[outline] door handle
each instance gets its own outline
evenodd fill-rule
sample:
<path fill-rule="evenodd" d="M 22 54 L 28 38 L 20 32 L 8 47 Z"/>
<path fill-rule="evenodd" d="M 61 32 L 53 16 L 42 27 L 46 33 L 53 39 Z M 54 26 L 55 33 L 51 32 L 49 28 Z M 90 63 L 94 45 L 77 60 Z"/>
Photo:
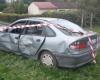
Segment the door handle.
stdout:
<path fill-rule="evenodd" d="M 36 42 L 40 42 L 40 39 L 37 39 Z"/>
<path fill-rule="evenodd" d="M 15 37 L 15 39 L 19 39 L 19 37 Z"/>

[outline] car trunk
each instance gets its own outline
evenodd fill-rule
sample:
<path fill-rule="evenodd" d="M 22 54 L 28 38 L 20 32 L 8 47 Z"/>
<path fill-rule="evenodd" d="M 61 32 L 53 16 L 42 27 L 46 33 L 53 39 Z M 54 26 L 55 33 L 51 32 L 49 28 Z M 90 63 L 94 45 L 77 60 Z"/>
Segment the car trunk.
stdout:
<path fill-rule="evenodd" d="M 90 47 L 89 38 L 90 37 L 90 38 L 92 41 L 93 45 L 92 45 L 94 50 L 96 50 L 97 46 L 97 35 L 95 34 L 91 34 L 93 35 L 89 35 L 89 36 L 88 38 L 87 36 L 86 36 L 79 39 L 71 43 L 69 47 L 70 48 L 70 52 L 76 54 L 84 53 L 88 51 L 90 51 Z"/>

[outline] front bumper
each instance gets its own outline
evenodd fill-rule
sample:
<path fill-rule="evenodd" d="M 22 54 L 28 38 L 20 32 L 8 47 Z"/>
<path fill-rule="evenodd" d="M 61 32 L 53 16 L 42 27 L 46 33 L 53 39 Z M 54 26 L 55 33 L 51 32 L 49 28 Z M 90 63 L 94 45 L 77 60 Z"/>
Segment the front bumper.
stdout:
<path fill-rule="evenodd" d="M 58 64 L 59 67 L 65 67 L 72 68 L 76 68 L 81 66 L 87 63 L 92 61 L 93 59 L 89 52 L 85 52 L 87 53 L 84 53 L 80 55 L 69 55 L 71 56 L 65 55 L 56 55 L 56 57 Z"/>

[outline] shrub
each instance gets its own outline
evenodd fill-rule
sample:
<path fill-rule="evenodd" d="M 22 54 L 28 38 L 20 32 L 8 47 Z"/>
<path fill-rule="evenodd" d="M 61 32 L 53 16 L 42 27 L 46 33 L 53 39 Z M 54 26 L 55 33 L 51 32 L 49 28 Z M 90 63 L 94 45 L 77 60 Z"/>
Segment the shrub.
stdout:
<path fill-rule="evenodd" d="M 100 11 L 97 11 L 99 12 L 95 14 L 94 23 L 96 25 L 100 25 Z"/>
<path fill-rule="evenodd" d="M 13 13 L 15 14 L 12 14 L 8 13 L 10 14 L 4 13 L 0 13 L 0 19 L 1 21 L 12 22 L 18 19 L 29 17 L 32 17 L 32 15 L 22 14 L 17 14 Z"/>
<path fill-rule="evenodd" d="M 10 4 L 7 4 L 6 8 L 3 9 L 3 12 L 6 13 L 10 13 L 23 14 L 27 13 L 27 9 L 28 5 L 23 3 L 22 1 L 18 2 L 20 1 L 17 1 Z M 0 3 L 0 5 L 1 5 L 1 4 Z"/>
<path fill-rule="evenodd" d="M 50 12 L 45 12 L 45 13 L 41 15 L 37 15 L 33 16 L 35 15 L 22 14 L 8 13 L 10 14 L 6 13 L 0 13 L 0 19 L 1 21 L 12 22 L 16 20 L 21 18 L 34 17 L 48 17 L 61 18 L 66 19 L 80 25 L 81 23 L 81 14 L 79 12 L 75 13 L 64 13 Z M 100 15 L 99 14 L 95 14 L 97 15 L 93 18 L 93 24 L 95 25 L 99 25 L 100 23 Z M 90 17 L 89 16 L 85 16 L 84 21 L 84 26 L 86 26 L 86 27 L 90 25 Z"/>
<path fill-rule="evenodd" d="M 9 6 L 5 8 L 2 12 L 7 13 L 14 13 L 15 11 L 13 7 Z"/>
<path fill-rule="evenodd" d="M 14 2 L 11 4 L 11 8 L 12 6 L 15 11 L 15 13 L 20 14 L 22 14 L 25 13 L 23 14 L 27 13 L 27 9 L 28 5 L 24 4 L 23 1 L 19 1 L 21 2 Z"/>
<path fill-rule="evenodd" d="M 7 6 L 5 5 L 7 4 L 2 3 L 4 4 L 0 3 L 0 11 L 4 10 Z"/>
<path fill-rule="evenodd" d="M 12 22 L 16 20 L 21 18 L 32 17 L 48 17 L 61 18 L 69 20 L 78 24 L 80 24 L 80 18 L 79 14 L 71 13 L 66 13 L 62 14 L 62 13 L 51 12 L 49 13 L 45 13 L 41 15 L 34 15 L 36 16 L 25 14 L 17 14 L 13 13 L 13 14 L 8 13 L 10 14 L 5 13 L 1 13 L 0 15 L 0 19 L 1 21 Z"/>
<path fill-rule="evenodd" d="M 61 18 L 66 19 L 75 23 L 80 24 L 81 19 L 80 14 L 81 13 L 76 12 L 78 13 L 63 13 L 51 12 L 52 13 L 48 12 L 50 13 L 46 12 L 41 16 L 50 17 Z"/>

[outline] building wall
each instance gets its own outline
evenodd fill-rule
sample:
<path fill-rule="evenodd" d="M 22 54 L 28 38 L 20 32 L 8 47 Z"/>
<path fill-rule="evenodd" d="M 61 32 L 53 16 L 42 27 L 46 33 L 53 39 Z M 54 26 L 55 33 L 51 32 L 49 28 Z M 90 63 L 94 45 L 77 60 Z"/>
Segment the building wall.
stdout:
<path fill-rule="evenodd" d="M 35 0 L 33 1 L 40 2 L 45 2 L 47 0 Z"/>
<path fill-rule="evenodd" d="M 39 9 L 36 5 L 32 3 L 32 4 L 29 5 L 28 10 L 28 14 L 31 15 L 40 15 L 44 13 L 45 12 L 53 12 L 55 10 L 53 9 Z"/>
<path fill-rule="evenodd" d="M 47 12 L 47 10 L 40 10 L 40 14 L 44 14 L 42 13 Z"/>
<path fill-rule="evenodd" d="M 64 12 L 69 13 L 78 12 L 80 10 L 76 9 L 57 9 L 56 11 L 60 13 L 66 13 Z"/>
<path fill-rule="evenodd" d="M 5 0 L 6 3 L 10 3 L 18 0 Z"/>
<path fill-rule="evenodd" d="M 41 14 L 39 9 L 36 5 L 32 4 L 30 4 L 30 6 L 28 8 L 28 14 L 31 15 L 37 15 Z"/>

